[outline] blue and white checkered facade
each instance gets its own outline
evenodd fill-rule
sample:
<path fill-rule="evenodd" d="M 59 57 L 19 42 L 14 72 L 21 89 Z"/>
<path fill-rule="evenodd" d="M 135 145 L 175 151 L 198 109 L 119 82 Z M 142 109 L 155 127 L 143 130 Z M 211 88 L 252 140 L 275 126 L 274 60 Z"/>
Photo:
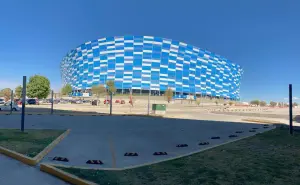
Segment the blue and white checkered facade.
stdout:
<path fill-rule="evenodd" d="M 81 90 L 90 89 L 93 85 L 104 84 L 108 80 L 114 80 L 117 89 L 130 89 L 157 90 L 164 91 L 168 88 L 172 88 L 175 92 L 227 97 L 239 100 L 240 81 L 242 73 L 241 67 L 218 55 L 191 45 L 173 40 L 158 37 L 148 36 L 122 36 L 120 37 L 108 37 L 87 42 L 72 50 L 64 57 L 61 63 L 61 69 L 62 79 L 64 84 L 70 84 L 74 90 Z"/>

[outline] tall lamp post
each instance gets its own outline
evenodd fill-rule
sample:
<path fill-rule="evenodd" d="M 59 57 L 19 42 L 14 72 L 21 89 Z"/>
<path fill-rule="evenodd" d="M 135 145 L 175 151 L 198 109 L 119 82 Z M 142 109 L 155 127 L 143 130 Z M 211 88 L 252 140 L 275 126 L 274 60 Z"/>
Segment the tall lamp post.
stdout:
<path fill-rule="evenodd" d="M 21 122 L 21 131 L 24 132 L 24 128 L 25 116 L 25 109 L 26 93 L 26 76 L 23 76 L 23 81 L 22 96 L 22 107 Z"/>

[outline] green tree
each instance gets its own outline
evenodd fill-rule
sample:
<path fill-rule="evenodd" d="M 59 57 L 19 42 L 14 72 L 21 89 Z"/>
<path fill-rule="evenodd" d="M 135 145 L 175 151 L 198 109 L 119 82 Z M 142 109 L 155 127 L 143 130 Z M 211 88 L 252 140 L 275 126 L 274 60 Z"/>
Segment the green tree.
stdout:
<path fill-rule="evenodd" d="M 258 100 L 253 100 L 249 103 L 252 105 L 254 105 L 258 106 L 260 103 L 260 101 Z"/>
<path fill-rule="evenodd" d="M 116 91 L 116 89 L 115 84 L 113 80 L 110 80 L 106 82 L 107 88 L 107 92 L 109 93 L 110 97 L 110 115 L 112 115 L 112 96 Z"/>
<path fill-rule="evenodd" d="M 218 100 L 215 100 L 215 104 L 218 105 L 219 104 Z"/>
<path fill-rule="evenodd" d="M 95 95 L 99 98 L 100 95 L 106 92 L 106 90 L 104 86 L 104 85 L 99 84 L 101 85 L 96 85 L 92 86 L 91 90 L 93 95 Z"/>
<path fill-rule="evenodd" d="M 262 108 L 263 107 L 267 105 L 268 104 L 264 101 L 260 101 L 259 104 Z"/>
<path fill-rule="evenodd" d="M 8 101 L 11 97 L 11 89 L 9 88 L 4 88 L 3 90 L 2 88 L 0 95 L 4 97 L 5 101 Z"/>
<path fill-rule="evenodd" d="M 17 98 L 21 98 L 22 96 L 22 90 L 23 90 L 21 85 L 20 85 L 16 87 L 15 90 L 15 95 Z"/>
<path fill-rule="evenodd" d="M 298 106 L 298 104 L 299 103 L 295 102 L 294 101 L 293 106 Z"/>
<path fill-rule="evenodd" d="M 46 77 L 38 75 L 33 75 L 35 76 L 30 77 L 29 82 L 27 85 L 27 96 L 31 98 L 39 98 L 37 99 L 47 98 L 50 92 L 50 81 Z"/>
<path fill-rule="evenodd" d="M 91 91 L 93 95 L 96 95 L 98 101 L 96 102 L 99 102 L 100 95 L 105 93 L 106 91 L 105 87 L 103 86 L 105 85 L 98 84 L 100 85 L 96 85 L 92 86 Z M 99 103 L 96 104 L 99 105 Z"/>
<path fill-rule="evenodd" d="M 107 88 L 107 90 L 109 94 L 117 92 L 116 91 L 115 84 L 113 80 L 110 80 L 106 82 Z"/>
<path fill-rule="evenodd" d="M 170 88 L 168 88 L 165 92 L 165 96 L 168 102 L 168 103 L 172 100 L 173 96 L 173 90 Z"/>
<path fill-rule="evenodd" d="M 272 101 L 270 101 L 270 106 L 272 107 L 274 107 L 278 104 L 276 102 Z"/>
<path fill-rule="evenodd" d="M 230 100 L 229 105 L 232 106 L 233 104 L 232 100 L 231 102 Z"/>
<path fill-rule="evenodd" d="M 61 90 L 62 95 L 69 95 L 72 91 L 72 86 L 69 84 L 67 84 L 64 86 L 63 87 Z"/>

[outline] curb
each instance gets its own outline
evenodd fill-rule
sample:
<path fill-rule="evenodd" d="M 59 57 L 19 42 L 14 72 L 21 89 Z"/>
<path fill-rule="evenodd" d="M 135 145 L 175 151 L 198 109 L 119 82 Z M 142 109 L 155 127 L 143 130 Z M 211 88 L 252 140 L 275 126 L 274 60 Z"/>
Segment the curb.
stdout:
<path fill-rule="evenodd" d="M 5 148 L 0 146 L 0 153 L 17 160 L 23 162 L 21 163 L 25 163 L 25 164 L 33 166 L 36 165 L 36 161 L 34 159 L 24 155 L 11 150 Z"/>
<path fill-rule="evenodd" d="M 98 184 L 88 181 L 84 180 L 76 176 L 61 170 L 54 167 L 49 164 L 44 164 L 43 162 L 40 166 L 40 171 L 42 171 L 46 173 L 50 174 L 63 180 L 69 183 L 77 185 L 96 185 Z"/>
<path fill-rule="evenodd" d="M 274 123 L 272 124 L 277 123 L 281 123 L 281 122 L 273 120 L 269 120 L 255 119 L 240 119 L 243 121 L 253 122 L 258 123 Z"/>
<path fill-rule="evenodd" d="M 44 156 L 48 154 L 56 145 L 60 142 L 70 133 L 70 129 L 68 129 L 58 137 L 51 143 L 42 151 L 37 155 L 33 158 L 36 162 L 37 163 L 44 158 Z"/>
<path fill-rule="evenodd" d="M 191 155 L 209 150 L 217 147 L 231 143 L 248 138 L 256 136 L 258 134 L 267 132 L 272 130 L 276 128 L 276 126 L 272 125 L 274 126 L 270 129 L 265 131 L 259 132 L 255 133 L 257 134 L 241 137 L 237 139 L 230 140 L 226 142 L 212 146 L 205 148 L 200 149 L 186 154 L 180 155 L 173 157 L 156 161 L 152 162 L 145 163 L 137 165 L 130 166 L 121 168 L 103 168 L 87 167 L 75 166 L 71 166 L 59 164 L 49 164 L 51 165 L 59 167 L 72 168 L 88 169 L 93 170 L 99 170 L 114 171 L 118 171 L 127 170 L 140 167 L 147 166 L 159 163 L 177 159 L 179 158 L 186 157 Z"/>
<path fill-rule="evenodd" d="M 61 140 L 69 134 L 70 130 L 69 128 L 68 130 L 67 130 L 59 136 L 51 143 L 45 148 L 37 155 L 33 158 L 27 156 L 11 150 L 5 148 L 0 146 L 0 153 L 12 158 L 30 166 L 34 166 L 42 160 L 44 156 L 48 154 Z"/>

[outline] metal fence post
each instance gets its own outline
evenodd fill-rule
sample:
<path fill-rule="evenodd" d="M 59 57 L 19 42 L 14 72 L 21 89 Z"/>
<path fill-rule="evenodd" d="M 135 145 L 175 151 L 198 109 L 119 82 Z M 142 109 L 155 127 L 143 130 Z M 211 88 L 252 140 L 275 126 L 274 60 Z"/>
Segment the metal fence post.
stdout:
<path fill-rule="evenodd" d="M 51 116 L 53 113 L 53 106 L 54 102 L 53 97 L 53 89 L 51 92 Z"/>
<path fill-rule="evenodd" d="M 23 81 L 22 96 L 22 107 L 21 122 L 21 131 L 24 132 L 24 128 L 25 114 L 25 109 L 26 93 L 26 76 L 23 76 Z"/>
<path fill-rule="evenodd" d="M 147 113 L 149 116 L 150 112 L 150 98 L 151 90 L 149 88 L 148 101 L 148 113 Z"/>
<path fill-rule="evenodd" d="M 113 93 L 111 91 L 110 93 L 110 115 L 112 115 L 112 97 Z"/>
<path fill-rule="evenodd" d="M 293 114 L 292 110 L 293 106 L 292 99 L 292 84 L 289 84 L 289 128 L 291 136 L 293 133 Z"/>

